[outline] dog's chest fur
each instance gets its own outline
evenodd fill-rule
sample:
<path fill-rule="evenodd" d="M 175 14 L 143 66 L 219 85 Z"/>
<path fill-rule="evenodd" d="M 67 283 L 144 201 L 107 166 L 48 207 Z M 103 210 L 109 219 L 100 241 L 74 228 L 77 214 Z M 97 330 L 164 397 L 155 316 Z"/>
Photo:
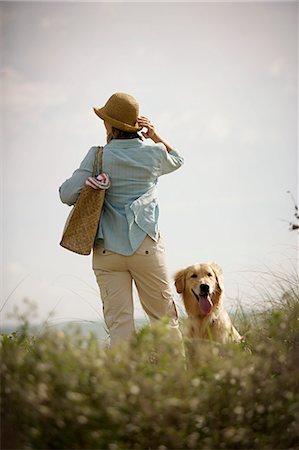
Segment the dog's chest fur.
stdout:
<path fill-rule="evenodd" d="M 233 326 L 229 316 L 225 309 L 221 306 L 219 306 L 209 315 L 204 317 L 196 316 L 189 316 L 190 328 L 190 337 L 195 338 L 206 339 L 224 343 L 233 340 L 239 340 L 240 336 Z"/>

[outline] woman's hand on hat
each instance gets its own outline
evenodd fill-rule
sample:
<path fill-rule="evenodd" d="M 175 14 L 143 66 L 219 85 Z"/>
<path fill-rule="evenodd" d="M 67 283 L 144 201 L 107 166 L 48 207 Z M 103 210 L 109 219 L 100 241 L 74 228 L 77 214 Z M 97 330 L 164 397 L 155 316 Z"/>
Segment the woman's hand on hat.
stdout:
<path fill-rule="evenodd" d="M 144 127 L 148 129 L 146 130 L 148 131 L 140 133 L 146 138 L 150 138 L 154 140 L 156 133 L 154 127 L 154 126 L 149 119 L 143 116 L 139 116 L 137 120 L 138 121 L 138 125 Z"/>
<path fill-rule="evenodd" d="M 164 144 L 168 153 L 173 150 L 173 147 L 159 135 L 156 132 L 154 126 L 150 121 L 149 119 L 143 116 L 139 116 L 137 120 L 138 121 L 138 125 L 147 128 L 147 132 L 141 132 L 142 136 L 146 138 L 150 138 L 156 143 L 160 142 Z"/>

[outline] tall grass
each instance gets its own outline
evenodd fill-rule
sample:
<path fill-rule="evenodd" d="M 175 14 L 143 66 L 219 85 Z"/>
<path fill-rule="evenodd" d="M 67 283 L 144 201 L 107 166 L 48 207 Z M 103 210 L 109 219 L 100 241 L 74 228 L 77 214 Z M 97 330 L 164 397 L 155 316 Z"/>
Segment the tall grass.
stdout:
<path fill-rule="evenodd" d="M 78 329 L 71 334 L 44 330 L 38 337 L 30 336 L 26 322 L 18 334 L 1 336 L 1 402 L 2 448 L 27 449 L 231 449 L 299 449 L 299 298 L 293 284 L 291 289 L 285 291 L 262 312 L 248 315 L 240 310 L 236 320 L 246 338 L 246 348 L 235 344 L 221 345 L 211 342 L 190 342 L 185 337 L 186 361 L 182 355 L 180 347 L 173 339 L 167 322 L 158 323 L 152 327 L 145 326 L 133 341 L 113 349 L 102 347 L 95 335 L 83 336 Z"/>

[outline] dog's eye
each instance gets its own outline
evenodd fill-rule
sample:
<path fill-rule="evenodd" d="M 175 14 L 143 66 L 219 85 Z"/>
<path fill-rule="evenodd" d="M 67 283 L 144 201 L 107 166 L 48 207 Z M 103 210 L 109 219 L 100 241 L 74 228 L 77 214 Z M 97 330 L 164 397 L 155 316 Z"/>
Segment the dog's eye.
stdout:
<path fill-rule="evenodd" d="M 213 276 L 212 273 L 208 273 L 207 275 L 208 277 L 212 277 Z"/>
<path fill-rule="evenodd" d="M 197 274 L 193 274 L 192 273 L 191 278 L 197 278 Z"/>

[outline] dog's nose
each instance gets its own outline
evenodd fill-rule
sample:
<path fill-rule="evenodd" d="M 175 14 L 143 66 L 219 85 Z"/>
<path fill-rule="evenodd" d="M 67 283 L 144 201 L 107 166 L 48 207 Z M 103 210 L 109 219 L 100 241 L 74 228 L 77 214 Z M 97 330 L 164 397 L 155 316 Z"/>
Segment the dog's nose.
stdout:
<path fill-rule="evenodd" d="M 205 284 L 201 284 L 200 287 L 200 291 L 202 295 L 208 294 L 209 292 L 209 287 L 210 289 L 209 285 Z"/>

